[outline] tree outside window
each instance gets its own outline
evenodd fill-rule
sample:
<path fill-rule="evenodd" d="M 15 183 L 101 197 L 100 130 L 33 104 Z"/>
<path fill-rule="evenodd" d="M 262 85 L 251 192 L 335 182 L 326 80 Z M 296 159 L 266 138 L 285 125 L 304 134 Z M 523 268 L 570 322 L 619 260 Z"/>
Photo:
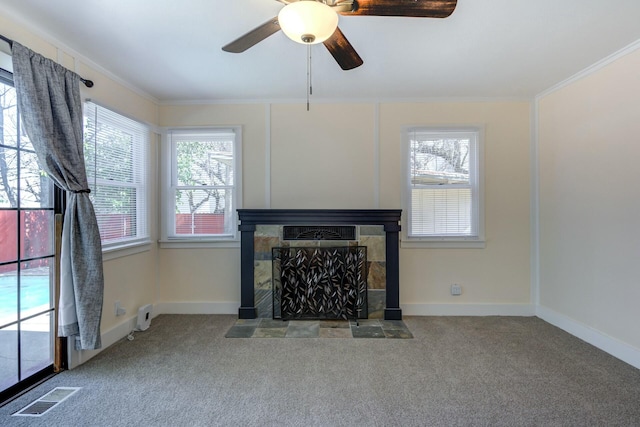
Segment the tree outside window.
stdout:
<path fill-rule="evenodd" d="M 171 132 L 171 146 L 173 155 L 174 181 L 173 189 L 174 207 L 174 220 L 173 235 L 180 236 L 194 235 L 207 236 L 225 236 L 234 235 L 234 215 L 236 202 L 234 196 L 236 185 L 236 166 L 235 134 L 230 131 L 212 131 L 199 133 Z"/>

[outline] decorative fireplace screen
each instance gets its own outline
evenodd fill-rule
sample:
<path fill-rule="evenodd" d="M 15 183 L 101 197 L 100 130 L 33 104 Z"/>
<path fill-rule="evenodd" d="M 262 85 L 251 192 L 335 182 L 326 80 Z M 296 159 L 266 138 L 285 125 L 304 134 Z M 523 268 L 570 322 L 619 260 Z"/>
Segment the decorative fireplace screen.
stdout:
<path fill-rule="evenodd" d="M 273 272 L 273 319 L 355 319 L 368 317 L 367 298 L 367 265 L 366 246 L 320 247 L 278 247 L 272 248 Z"/>

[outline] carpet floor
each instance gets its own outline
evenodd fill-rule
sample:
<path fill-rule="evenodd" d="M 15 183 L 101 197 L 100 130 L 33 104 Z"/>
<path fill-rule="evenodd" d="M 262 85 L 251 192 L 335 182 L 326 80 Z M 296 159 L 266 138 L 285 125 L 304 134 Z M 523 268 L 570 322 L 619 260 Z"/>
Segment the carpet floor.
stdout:
<path fill-rule="evenodd" d="M 154 319 L 148 331 L 136 333 L 134 341 L 122 340 L 74 370 L 63 372 L 0 408 L 0 426 L 566 426 L 640 426 L 640 371 L 535 317 L 405 317 L 404 321 L 414 339 L 337 339 L 333 338 L 265 339 L 224 338 L 237 320 L 235 316 L 215 315 L 162 315 Z M 78 391 L 40 418 L 11 415 L 56 387 L 82 387 Z"/>

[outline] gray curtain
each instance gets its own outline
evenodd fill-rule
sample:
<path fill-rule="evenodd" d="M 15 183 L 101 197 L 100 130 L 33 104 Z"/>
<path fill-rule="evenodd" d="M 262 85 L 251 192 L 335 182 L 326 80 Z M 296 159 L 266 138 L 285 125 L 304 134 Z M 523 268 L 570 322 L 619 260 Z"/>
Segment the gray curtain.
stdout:
<path fill-rule="evenodd" d="M 63 226 L 61 261 L 61 284 L 58 319 L 60 336 L 76 336 L 76 349 L 97 349 L 101 347 L 100 330 L 104 285 L 101 242 L 93 205 L 90 200 L 83 153 L 83 128 L 82 105 L 80 94 L 80 77 L 75 73 L 15 42 L 12 48 L 15 85 L 19 109 L 26 132 L 33 145 L 41 165 L 58 186 L 67 191 L 67 202 Z"/>

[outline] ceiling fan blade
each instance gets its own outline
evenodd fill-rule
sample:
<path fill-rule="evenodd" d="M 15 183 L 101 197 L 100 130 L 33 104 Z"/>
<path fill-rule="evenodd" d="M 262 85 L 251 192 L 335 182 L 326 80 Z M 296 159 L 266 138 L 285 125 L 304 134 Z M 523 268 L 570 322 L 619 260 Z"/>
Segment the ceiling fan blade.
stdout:
<path fill-rule="evenodd" d="M 255 28 L 237 39 L 222 47 L 223 51 L 234 53 L 241 53 L 263 40 L 280 30 L 280 26 L 277 17 L 274 18 Z"/>
<path fill-rule="evenodd" d="M 363 61 L 339 28 L 337 28 L 331 37 L 323 42 L 323 43 L 339 65 L 344 70 L 348 70 L 353 69 L 363 64 Z"/>
<path fill-rule="evenodd" d="M 392 16 L 444 18 L 450 16 L 456 8 L 457 0 L 355 0 L 353 11 L 341 13 L 346 16 L 359 15 Z"/>

